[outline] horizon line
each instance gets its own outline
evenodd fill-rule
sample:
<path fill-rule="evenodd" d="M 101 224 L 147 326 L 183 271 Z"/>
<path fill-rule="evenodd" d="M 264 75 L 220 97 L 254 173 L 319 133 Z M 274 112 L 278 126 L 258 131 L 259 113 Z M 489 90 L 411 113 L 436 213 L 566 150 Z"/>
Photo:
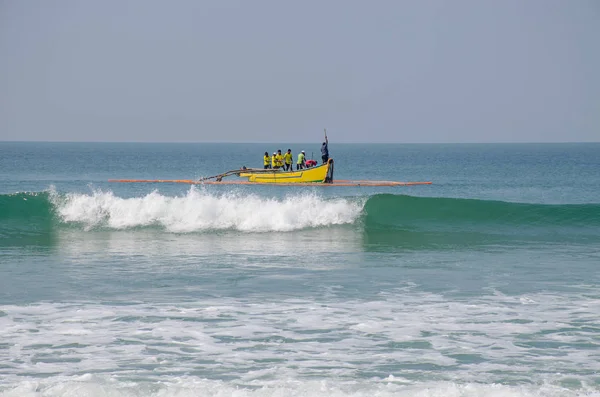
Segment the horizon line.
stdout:
<path fill-rule="evenodd" d="M 281 142 L 271 141 L 273 142 L 259 141 L 252 142 L 248 141 L 114 141 L 72 140 L 0 140 L 0 143 L 95 143 L 111 143 L 134 144 L 281 144 Z M 357 141 L 345 142 L 333 142 L 336 144 L 350 144 L 354 145 L 367 144 L 380 144 L 385 145 L 389 144 L 410 145 L 434 145 L 438 144 L 451 145 L 456 145 L 467 144 L 471 145 L 498 144 L 591 144 L 599 144 L 600 140 L 596 141 L 548 141 L 544 142 L 536 141 L 501 141 L 479 142 L 475 141 L 453 142 L 382 142 L 361 142 Z M 320 141 L 314 142 L 292 142 L 286 143 L 292 145 L 301 144 L 305 145 L 310 144 L 316 144 L 321 145 Z"/>

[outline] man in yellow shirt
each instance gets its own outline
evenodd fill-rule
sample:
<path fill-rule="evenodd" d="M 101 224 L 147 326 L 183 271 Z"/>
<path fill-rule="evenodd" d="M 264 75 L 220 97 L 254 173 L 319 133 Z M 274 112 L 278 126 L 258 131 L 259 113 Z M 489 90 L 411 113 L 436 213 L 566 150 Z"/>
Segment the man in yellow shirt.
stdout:
<path fill-rule="evenodd" d="M 276 160 L 277 168 L 283 168 L 284 164 L 284 162 L 282 154 L 281 155 L 281 150 L 278 150 L 276 156 Z"/>
<path fill-rule="evenodd" d="M 271 159 L 271 167 L 272 169 L 276 169 L 278 168 L 277 163 L 276 152 L 274 152 Z"/>
<path fill-rule="evenodd" d="M 291 170 L 292 166 L 292 162 L 293 156 L 291 152 L 291 149 L 288 149 L 286 153 L 285 153 L 283 157 L 285 165 L 284 169 L 287 171 Z"/>
<path fill-rule="evenodd" d="M 264 160 L 263 158 L 264 165 L 264 169 L 270 169 L 271 167 L 271 159 L 267 152 L 265 152 L 264 155 Z"/>

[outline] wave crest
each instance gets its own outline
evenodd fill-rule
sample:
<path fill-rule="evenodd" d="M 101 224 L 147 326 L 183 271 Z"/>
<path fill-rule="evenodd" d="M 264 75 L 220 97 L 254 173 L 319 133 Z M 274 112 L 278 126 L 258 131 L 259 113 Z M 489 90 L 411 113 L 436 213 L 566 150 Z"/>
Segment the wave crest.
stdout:
<path fill-rule="evenodd" d="M 345 199 L 326 200 L 314 194 L 308 194 L 289 196 L 282 199 L 261 197 L 257 195 L 229 193 L 218 195 L 192 186 L 185 196 L 173 197 L 163 195 L 155 191 L 142 197 L 128 198 L 117 197 L 111 192 L 95 191 L 90 194 L 69 193 L 65 195 L 51 193 L 50 199 L 61 222 L 68 223 L 82 223 L 86 229 L 105 227 L 113 229 L 124 229 L 158 225 L 171 232 L 188 232 L 212 230 L 235 230 L 247 232 L 259 232 L 290 231 L 313 227 L 347 224 L 355 222 L 360 216 L 364 202 Z"/>

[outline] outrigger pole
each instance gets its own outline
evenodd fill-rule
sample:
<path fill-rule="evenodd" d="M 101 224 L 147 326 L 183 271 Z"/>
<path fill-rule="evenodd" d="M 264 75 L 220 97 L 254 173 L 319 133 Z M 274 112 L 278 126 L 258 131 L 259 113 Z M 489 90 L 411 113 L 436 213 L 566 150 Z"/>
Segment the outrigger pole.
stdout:
<path fill-rule="evenodd" d="M 321 186 L 356 187 L 383 187 L 404 186 L 427 185 L 431 185 L 433 182 L 411 182 L 389 181 L 345 180 L 336 180 L 330 183 L 306 182 L 280 183 L 237 181 L 202 180 L 151 180 L 129 179 L 111 179 L 107 182 L 116 183 L 174 183 L 196 185 L 259 185 L 282 186 L 308 186 L 317 187 Z"/>
<path fill-rule="evenodd" d="M 250 171 L 253 173 L 261 173 L 274 172 L 270 169 L 250 169 L 245 167 L 245 166 L 238 170 L 232 170 L 216 175 L 197 179 L 198 182 L 210 181 L 208 180 L 216 179 L 217 182 L 221 182 L 223 177 L 234 175 L 238 175 L 242 173 Z"/>

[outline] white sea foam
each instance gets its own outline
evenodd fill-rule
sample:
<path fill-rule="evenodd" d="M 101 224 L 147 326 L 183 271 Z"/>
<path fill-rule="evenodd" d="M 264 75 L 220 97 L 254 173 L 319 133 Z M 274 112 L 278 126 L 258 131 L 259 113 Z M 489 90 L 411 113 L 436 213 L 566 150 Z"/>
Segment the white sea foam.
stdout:
<path fill-rule="evenodd" d="M 192 186 L 185 196 L 174 197 L 163 195 L 156 191 L 142 197 L 132 198 L 123 198 L 116 196 L 111 192 L 95 191 L 90 194 L 69 193 L 63 196 L 51 190 L 51 200 L 60 219 L 66 223 L 81 223 L 88 229 L 96 227 L 107 227 L 113 229 L 124 229 L 154 225 L 160 226 L 171 232 L 187 232 L 228 229 L 249 232 L 292 231 L 307 228 L 354 223 L 359 216 L 365 203 L 359 200 L 337 199 L 326 199 L 315 194 L 280 198 L 267 198 L 252 194 L 230 193 L 221 194 L 211 193 Z"/>
<path fill-rule="evenodd" d="M 135 303 L 116 305 L 87 302 L 0 306 L 0 395 L 13 396 L 113 396 L 372 396 L 600 396 L 596 375 L 600 369 L 596 346 L 600 301 L 588 290 L 566 295 L 542 293 L 508 297 L 497 293 L 463 301 L 449 301 L 440 295 L 418 291 L 409 286 L 380 294 L 377 299 L 353 300 L 330 298 L 325 302 L 306 299 L 275 300 L 271 299 L 217 298 L 182 304 L 161 304 Z"/>
<path fill-rule="evenodd" d="M 415 385 L 407 385 L 397 384 L 391 376 L 378 384 L 354 382 L 282 380 L 266 386 L 258 387 L 239 387 L 224 382 L 186 377 L 178 378 L 155 384 L 132 382 L 119 382 L 114 379 L 88 375 L 78 377 L 40 381 L 26 381 L 4 391 L 0 387 L 0 397 L 70 397 L 75 396 L 98 397 L 200 397 L 361 397 L 512 397 L 599 397 L 600 393 L 591 387 L 584 387 L 578 390 L 569 390 L 555 385 L 525 386 L 509 386 L 494 384 L 439 382 L 426 382 Z"/>

